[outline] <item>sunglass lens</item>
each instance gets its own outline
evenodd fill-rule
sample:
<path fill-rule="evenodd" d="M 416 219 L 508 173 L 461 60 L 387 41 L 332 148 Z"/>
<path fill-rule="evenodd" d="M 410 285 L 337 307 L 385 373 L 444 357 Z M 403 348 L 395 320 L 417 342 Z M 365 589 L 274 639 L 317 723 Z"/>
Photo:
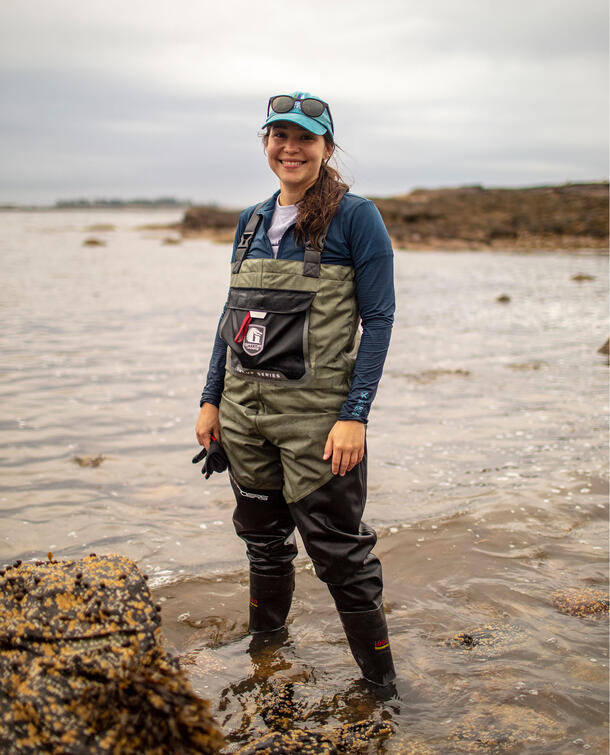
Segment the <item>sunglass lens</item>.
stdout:
<path fill-rule="evenodd" d="M 325 107 L 323 103 L 318 100 L 312 99 L 306 99 L 301 102 L 301 109 L 304 114 L 310 117 L 317 117 L 321 116 L 324 111 Z"/>
<path fill-rule="evenodd" d="M 290 112 L 293 108 L 295 102 L 293 98 L 289 96 L 278 96 L 272 99 L 271 105 L 272 109 L 275 113 L 285 113 Z"/>

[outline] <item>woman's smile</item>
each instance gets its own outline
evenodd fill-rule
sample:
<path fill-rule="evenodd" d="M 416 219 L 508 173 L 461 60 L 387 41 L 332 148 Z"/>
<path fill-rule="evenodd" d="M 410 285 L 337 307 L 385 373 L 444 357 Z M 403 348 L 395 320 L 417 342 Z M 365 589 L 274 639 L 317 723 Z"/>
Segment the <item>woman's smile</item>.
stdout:
<path fill-rule="evenodd" d="M 292 204 L 300 200 L 307 190 L 317 180 L 322 162 L 330 156 L 330 151 L 323 137 L 315 134 L 293 123 L 287 122 L 278 122 L 271 126 L 268 140 L 266 145 L 268 161 L 273 172 L 278 176 L 282 193 L 279 200 L 283 204 Z"/>

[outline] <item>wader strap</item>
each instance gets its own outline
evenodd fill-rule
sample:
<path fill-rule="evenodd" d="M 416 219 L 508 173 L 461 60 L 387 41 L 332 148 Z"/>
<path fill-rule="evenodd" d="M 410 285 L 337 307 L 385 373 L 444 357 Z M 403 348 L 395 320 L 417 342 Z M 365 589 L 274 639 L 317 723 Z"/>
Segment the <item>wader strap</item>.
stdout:
<path fill-rule="evenodd" d="M 258 214 L 258 211 L 267 200 L 256 206 L 243 232 L 237 248 L 232 270 L 234 274 L 239 273 L 243 261 L 246 257 L 254 237 L 262 220 L 262 216 Z M 319 278 L 320 274 L 321 258 L 324 247 L 327 234 L 332 218 L 329 222 L 320 237 L 319 244 L 321 251 L 317 251 L 312 245 L 308 237 L 305 244 L 303 275 L 307 277 Z"/>
<path fill-rule="evenodd" d="M 242 263 L 248 252 L 254 237 L 262 220 L 262 215 L 257 214 L 259 210 L 265 202 L 261 202 L 254 210 L 243 232 L 236 251 L 232 269 L 232 273 L 239 273 Z"/>
<path fill-rule="evenodd" d="M 319 239 L 319 246 L 321 251 L 315 250 L 308 237 L 305 244 L 303 275 L 307 277 L 319 278 L 322 252 L 324 249 L 326 238 L 332 218 L 332 216 Z"/>
<path fill-rule="evenodd" d="M 318 278 L 320 274 L 321 257 L 322 253 L 315 250 L 308 237 L 305 244 L 304 261 L 304 265 L 303 276 L 310 277 Z M 324 249 L 326 237 L 332 218 L 331 219 L 320 237 L 319 242 L 320 249 L 323 251 Z"/>
<path fill-rule="evenodd" d="M 307 239 L 304 252 L 304 256 L 303 275 L 307 277 L 319 278 L 321 262 L 321 252 L 315 250 L 308 239 Z M 323 249 L 323 244 L 320 245 Z"/>

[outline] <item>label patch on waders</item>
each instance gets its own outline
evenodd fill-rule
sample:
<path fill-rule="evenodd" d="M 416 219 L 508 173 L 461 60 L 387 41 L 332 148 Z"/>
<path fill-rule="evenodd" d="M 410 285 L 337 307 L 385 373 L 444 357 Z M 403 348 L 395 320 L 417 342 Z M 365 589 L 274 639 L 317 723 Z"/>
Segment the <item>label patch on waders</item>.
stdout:
<path fill-rule="evenodd" d="M 311 306 L 317 292 L 286 289 L 246 288 L 231 286 L 225 313 L 220 323 L 219 334 L 231 350 L 230 369 L 233 373 L 271 382 L 306 381 L 310 370 L 309 345 L 309 321 Z"/>
<path fill-rule="evenodd" d="M 251 356 L 256 355 L 261 353 L 264 347 L 265 341 L 266 328 L 267 327 L 255 324 L 250 324 L 244 339 L 242 343 L 242 347 L 245 352 Z"/>

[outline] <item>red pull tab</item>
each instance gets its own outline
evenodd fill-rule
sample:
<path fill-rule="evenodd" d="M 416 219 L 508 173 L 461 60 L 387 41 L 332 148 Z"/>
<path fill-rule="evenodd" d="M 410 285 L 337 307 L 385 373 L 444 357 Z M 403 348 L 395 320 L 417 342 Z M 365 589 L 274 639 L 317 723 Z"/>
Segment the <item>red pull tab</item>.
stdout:
<path fill-rule="evenodd" d="M 242 323 L 240 328 L 237 334 L 234 339 L 234 343 L 242 343 L 245 337 L 247 330 L 248 326 L 252 319 L 250 312 L 247 312 Z"/>

